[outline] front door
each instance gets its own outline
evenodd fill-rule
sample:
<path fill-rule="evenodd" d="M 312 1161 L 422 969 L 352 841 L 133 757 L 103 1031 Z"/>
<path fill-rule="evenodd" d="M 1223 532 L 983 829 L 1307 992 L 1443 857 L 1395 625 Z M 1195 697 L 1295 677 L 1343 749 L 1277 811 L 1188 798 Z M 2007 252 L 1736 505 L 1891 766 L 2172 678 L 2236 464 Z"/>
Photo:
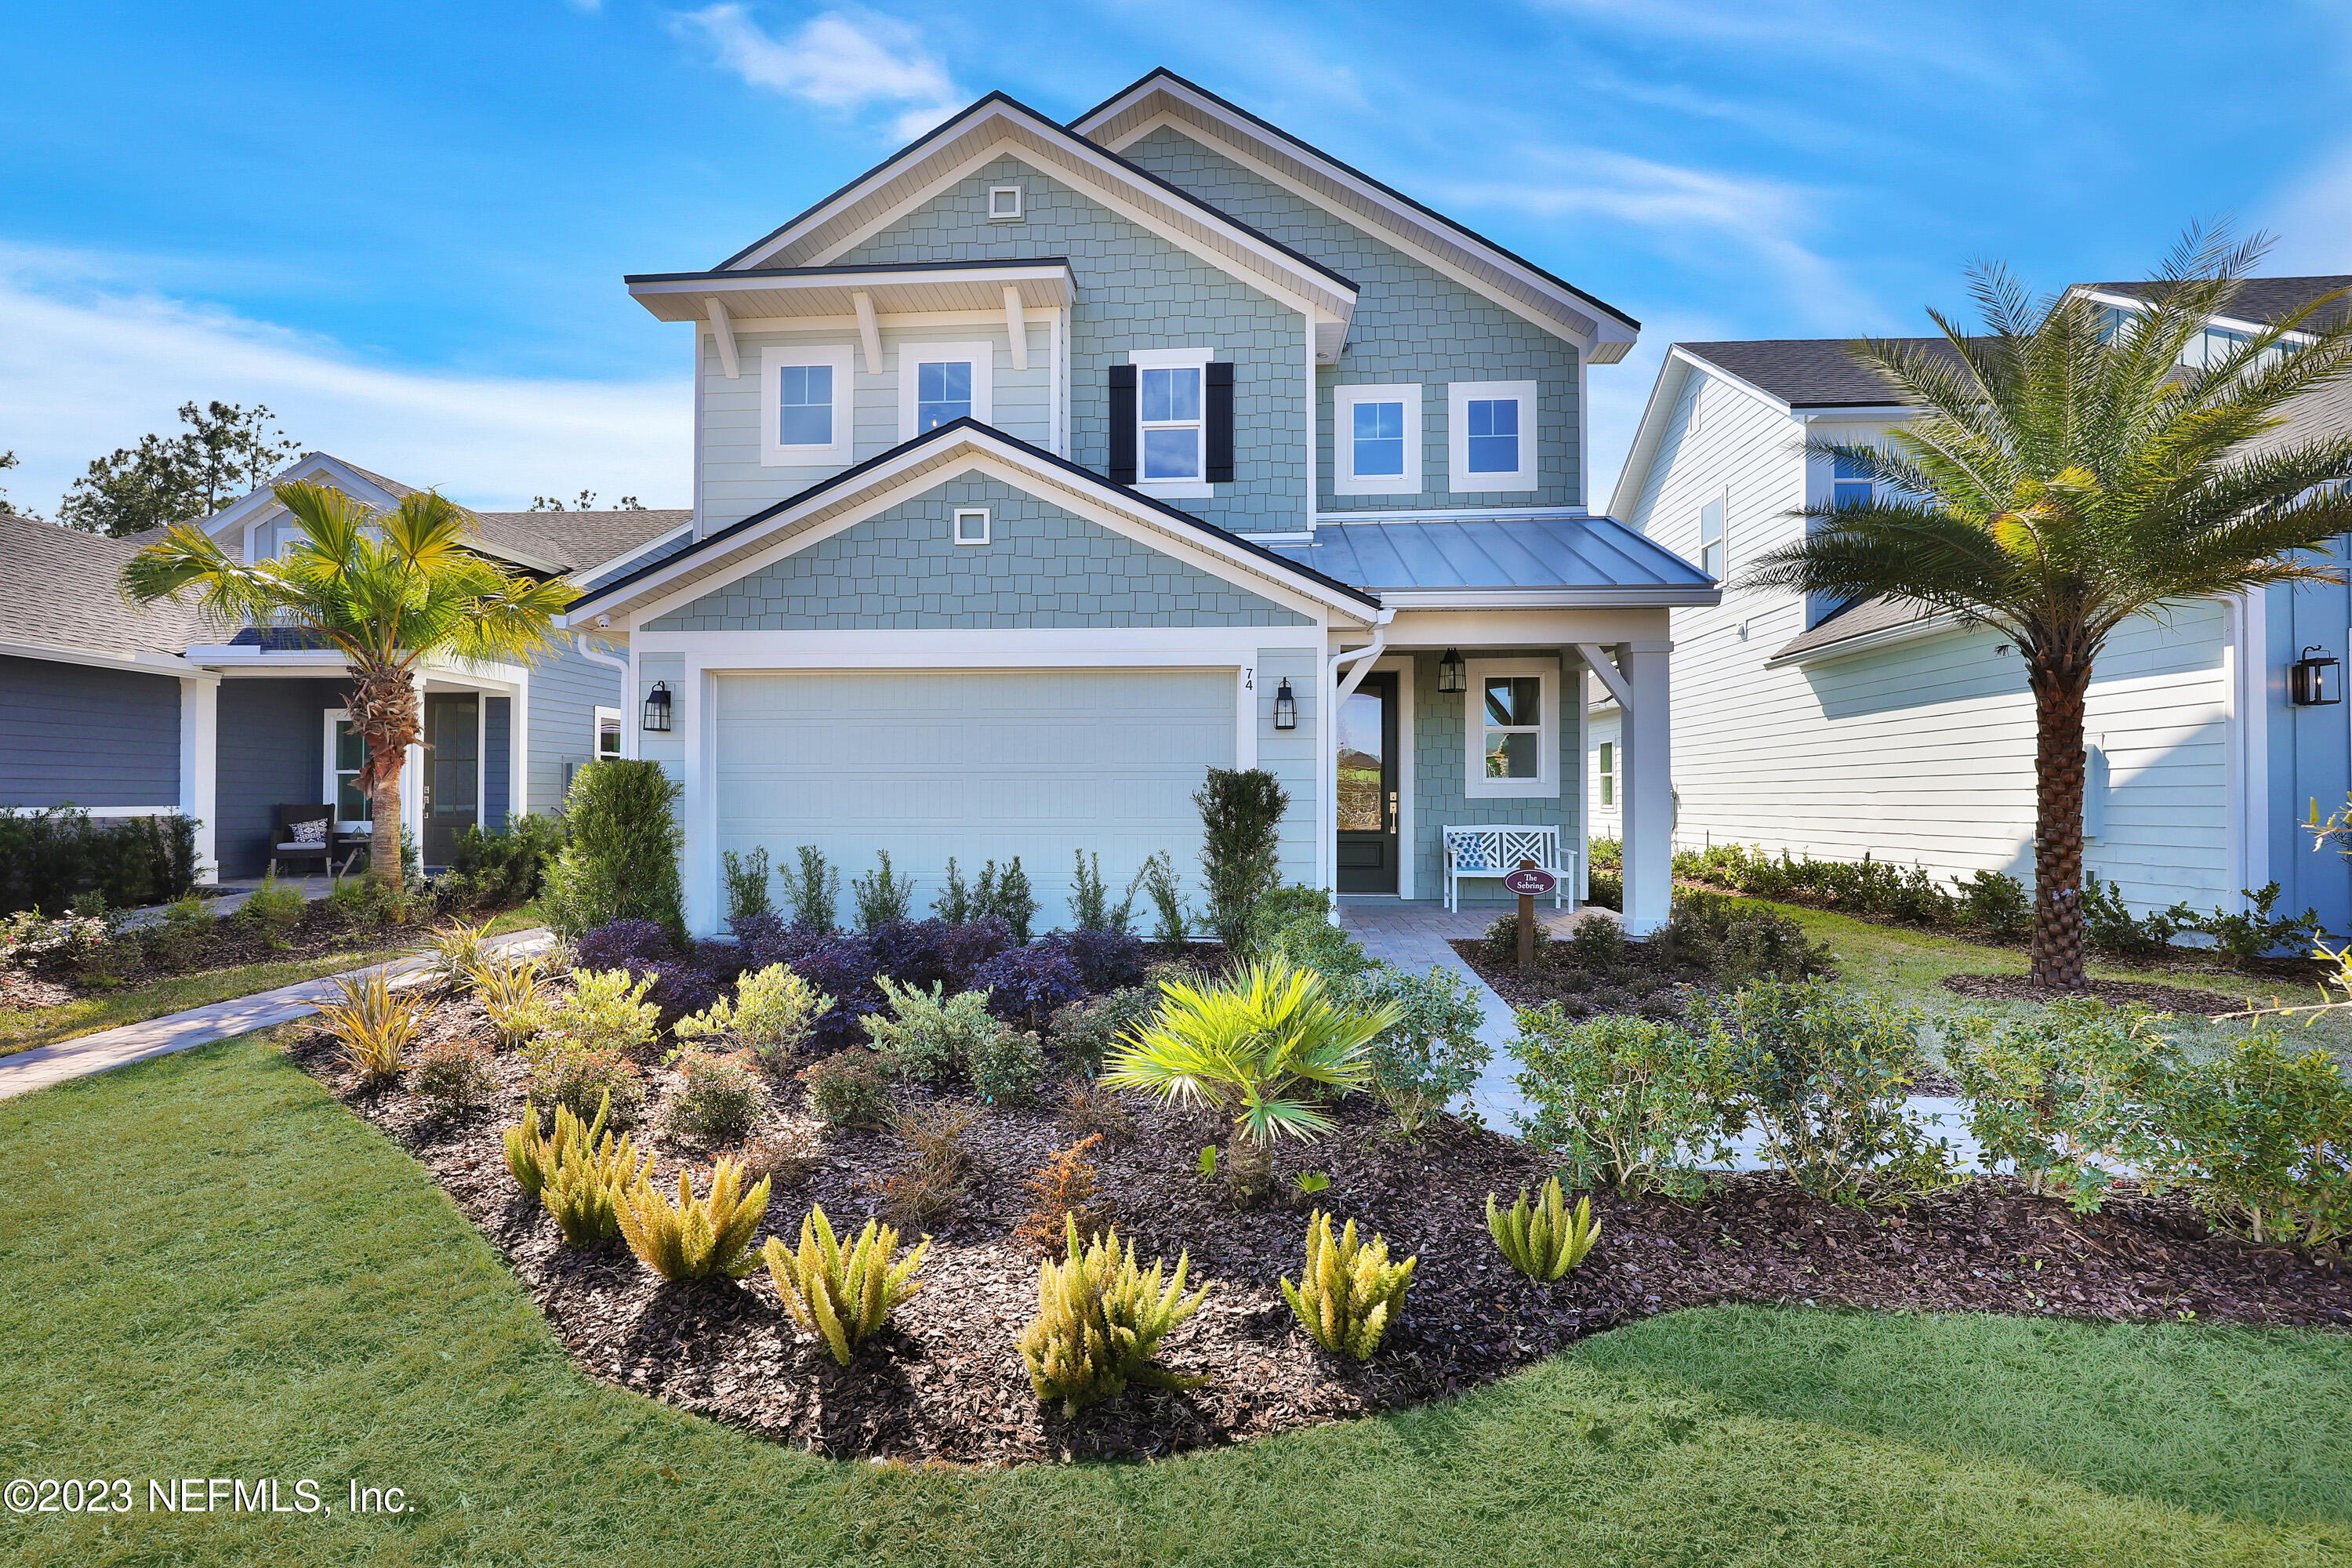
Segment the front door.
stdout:
<path fill-rule="evenodd" d="M 457 834 L 479 821 L 479 697 L 473 693 L 430 693 L 425 697 L 424 721 L 425 757 L 423 793 L 424 830 L 421 857 L 426 865 L 446 867 L 452 863 Z"/>
<path fill-rule="evenodd" d="M 1338 891 L 1344 893 L 1396 893 L 1399 889 L 1398 784 L 1398 676 L 1389 673 L 1370 675 L 1341 707 L 1337 728 L 1338 763 Z"/>

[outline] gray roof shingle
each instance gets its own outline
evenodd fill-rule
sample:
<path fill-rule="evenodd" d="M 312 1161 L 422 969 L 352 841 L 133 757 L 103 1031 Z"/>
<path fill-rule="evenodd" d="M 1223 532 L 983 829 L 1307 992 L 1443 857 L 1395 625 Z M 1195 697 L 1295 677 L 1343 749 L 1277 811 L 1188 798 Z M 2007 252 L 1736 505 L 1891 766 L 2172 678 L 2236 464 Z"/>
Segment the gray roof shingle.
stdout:
<path fill-rule="evenodd" d="M 2269 321 L 2328 293 L 2352 289 L 2352 276 L 2324 275 L 2297 277 L 2247 279 L 2242 284 L 2236 299 L 2224 314 L 2242 321 Z M 2084 286 L 2098 292 L 2140 297 L 2156 285 L 2149 280 L 2102 282 Z M 2319 312 L 2315 324 L 2326 325 L 2341 320 L 2348 307 L 2341 300 Z"/>
<path fill-rule="evenodd" d="M 114 654 L 181 652 L 203 629 L 194 608 L 166 602 L 134 608 L 121 596 L 121 568 L 143 547 L 140 540 L 109 538 L 0 512 L 0 641 L 55 646 Z"/>
<path fill-rule="evenodd" d="M 1850 351 L 1857 339 L 1771 340 L 1679 343 L 1675 346 L 1747 382 L 1796 407 L 1897 406 L 1905 401 L 1871 370 L 1855 361 Z M 1941 338 L 1892 339 L 1903 344 L 1938 349 L 1947 347 Z"/>

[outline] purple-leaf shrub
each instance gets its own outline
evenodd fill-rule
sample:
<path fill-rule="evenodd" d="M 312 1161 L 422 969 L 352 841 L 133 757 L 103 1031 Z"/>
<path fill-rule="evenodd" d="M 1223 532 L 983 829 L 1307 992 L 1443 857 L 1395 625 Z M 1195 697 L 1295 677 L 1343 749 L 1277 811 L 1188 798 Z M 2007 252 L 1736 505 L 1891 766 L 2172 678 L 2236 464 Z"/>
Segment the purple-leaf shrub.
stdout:
<path fill-rule="evenodd" d="M 1137 935 L 1104 929 L 1082 929 L 1055 934 L 1046 940 L 1060 947 L 1077 965 L 1089 990 L 1102 994 L 1140 984 L 1144 971 L 1143 942 Z"/>
<path fill-rule="evenodd" d="M 728 942 L 711 939 L 701 939 L 693 944 L 691 964 L 722 989 L 730 987 L 742 973 L 750 953 L 740 942 Z"/>
<path fill-rule="evenodd" d="M 1014 946 L 1012 927 L 1003 917 L 992 915 L 970 921 L 946 927 L 942 948 L 948 990 L 956 991 L 971 988 L 971 975 L 982 964 Z"/>
<path fill-rule="evenodd" d="M 793 969 L 809 984 L 836 998 L 835 1005 L 815 1023 L 814 1041 L 821 1049 L 838 1049 L 861 1042 L 865 1037 L 858 1020 L 880 1008 L 882 1003 L 874 979 L 877 967 L 873 945 L 864 935 L 826 933 L 791 962 Z"/>
<path fill-rule="evenodd" d="M 950 977 L 948 962 L 950 927 L 940 920 L 891 919 L 878 921 L 865 931 L 877 971 L 902 984 L 921 988 L 947 982 Z"/>
<path fill-rule="evenodd" d="M 988 989 L 990 1012 L 1038 1029 L 1055 1010 L 1087 994 L 1086 979 L 1076 963 L 1056 945 L 1043 942 L 1030 946 L 1005 950 L 975 968 L 969 978 L 969 989 Z"/>
<path fill-rule="evenodd" d="M 612 921 L 584 932 L 572 944 L 578 968 L 601 972 L 616 969 L 642 970 L 657 962 L 675 960 L 678 955 L 667 930 L 661 924 L 646 920 L 627 919 Z"/>

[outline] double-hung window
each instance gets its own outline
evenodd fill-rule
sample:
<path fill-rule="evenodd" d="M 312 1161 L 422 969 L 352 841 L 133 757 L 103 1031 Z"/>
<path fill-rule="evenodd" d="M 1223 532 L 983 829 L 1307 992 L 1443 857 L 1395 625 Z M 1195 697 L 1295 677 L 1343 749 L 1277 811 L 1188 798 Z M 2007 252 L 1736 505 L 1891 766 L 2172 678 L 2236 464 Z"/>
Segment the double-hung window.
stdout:
<path fill-rule="evenodd" d="M 1727 501 L 1725 497 L 1717 496 L 1705 502 L 1700 509 L 1698 522 L 1698 543 L 1699 565 L 1708 575 L 1720 581 L 1724 578 L 1727 563 L 1727 529 L 1726 522 Z"/>
<path fill-rule="evenodd" d="M 910 438 L 965 416 L 986 422 L 992 418 L 991 377 L 994 345 L 983 343 L 901 343 L 897 350 L 902 438 Z"/>
<path fill-rule="evenodd" d="M 1559 791 L 1559 668 L 1556 661 L 1541 659 L 1487 659 L 1468 661 L 1469 689 L 1465 708 L 1466 795 L 1471 797 L 1528 797 L 1556 795 Z"/>
<path fill-rule="evenodd" d="M 1837 456 L 1833 460 L 1832 503 L 1839 508 L 1868 504 L 1873 499 L 1873 479 L 1867 468 L 1854 459 Z"/>
<path fill-rule="evenodd" d="M 1196 365 L 1140 368 L 1138 377 L 1140 465 L 1140 477 L 1143 481 L 1199 480 L 1202 471 L 1202 368 Z"/>
<path fill-rule="evenodd" d="M 1613 806 L 1616 803 L 1616 747 L 1614 742 L 1603 742 L 1598 745 L 1597 774 L 1599 782 L 1600 804 L 1604 806 Z"/>
<path fill-rule="evenodd" d="M 1532 382 L 1452 383 L 1448 411 L 1451 489 L 1455 493 L 1531 490 L 1537 488 L 1537 384 Z"/>
<path fill-rule="evenodd" d="M 847 345 L 771 346 L 762 350 L 761 376 L 761 462 L 768 466 L 824 465 L 847 459 L 850 448 L 849 413 L 852 390 L 851 351 Z"/>
<path fill-rule="evenodd" d="M 1334 389 L 1333 492 L 1339 494 L 1414 494 L 1423 490 L 1422 389 L 1419 385 L 1345 385 Z"/>

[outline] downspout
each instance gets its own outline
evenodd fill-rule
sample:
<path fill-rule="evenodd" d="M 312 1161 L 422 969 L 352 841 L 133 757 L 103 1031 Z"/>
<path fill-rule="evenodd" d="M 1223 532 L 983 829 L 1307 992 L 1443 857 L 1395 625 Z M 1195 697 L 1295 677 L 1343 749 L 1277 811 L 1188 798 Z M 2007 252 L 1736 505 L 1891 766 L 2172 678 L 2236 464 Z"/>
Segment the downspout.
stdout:
<path fill-rule="evenodd" d="M 622 718 L 622 732 L 625 756 L 634 759 L 636 754 L 635 737 L 636 728 L 631 721 L 633 706 L 630 662 L 617 656 L 594 650 L 583 632 L 574 631 L 575 646 L 584 658 L 614 670 L 619 676 L 619 708 Z"/>
<path fill-rule="evenodd" d="M 1362 648 L 1329 656 L 1326 690 L 1333 694 L 1322 721 L 1327 752 L 1336 742 L 1337 709 L 1360 688 L 1385 647 L 1389 627 L 1396 613 L 1392 607 L 1383 607 L 1375 615 L 1372 641 Z M 1336 928 L 1340 922 L 1336 889 L 1337 868 L 1337 830 L 1336 799 L 1328 791 L 1321 808 L 1324 857 L 1333 877 L 1333 890 L 1328 920 Z M 1343 684 L 1339 678 L 1342 666 L 1355 666 Z"/>

